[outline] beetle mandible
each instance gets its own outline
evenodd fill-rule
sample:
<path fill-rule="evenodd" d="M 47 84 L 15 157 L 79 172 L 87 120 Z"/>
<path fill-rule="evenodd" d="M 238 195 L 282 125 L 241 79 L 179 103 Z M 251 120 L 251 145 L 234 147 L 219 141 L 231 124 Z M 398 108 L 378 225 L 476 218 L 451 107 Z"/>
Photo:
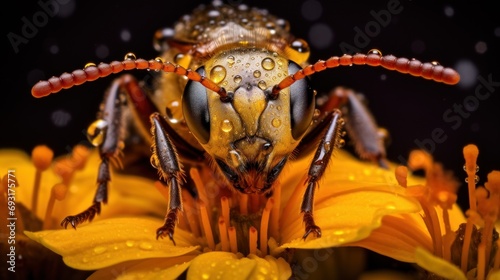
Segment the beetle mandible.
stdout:
<path fill-rule="evenodd" d="M 86 221 L 91 221 L 101 210 L 101 204 L 106 203 L 111 161 L 120 165 L 129 134 L 124 131 L 132 122 L 135 128 L 134 133 L 142 136 L 152 147 L 151 163 L 158 171 L 159 177 L 169 188 L 169 204 L 164 223 L 156 232 L 158 238 L 168 237 L 174 242 L 174 231 L 182 206 L 181 189 L 186 183 L 183 171 L 187 166 L 203 168 L 207 167 L 227 185 L 237 192 L 270 197 L 277 179 L 288 161 L 314 152 L 309 169 L 301 206 L 302 217 L 305 227 L 304 239 L 311 233 L 320 238 L 321 230 L 313 218 L 314 192 L 330 160 L 333 150 L 342 145 L 342 132 L 344 124 L 347 132 L 354 141 L 358 155 L 385 167 L 385 149 L 377 125 L 364 105 L 351 90 L 341 88 L 335 89 L 321 105 L 317 100 L 308 76 L 323 70 L 340 66 L 361 65 L 377 66 L 449 84 L 456 84 L 459 79 L 458 73 L 435 63 L 427 63 L 389 55 L 383 56 L 377 49 L 365 54 L 335 56 L 312 64 L 308 62 L 309 50 L 308 43 L 291 35 L 287 21 L 276 17 L 264 10 L 243 5 L 231 6 L 216 0 L 210 5 L 203 5 L 178 21 L 173 29 L 161 29 L 155 35 L 155 46 L 161 53 L 160 57 L 149 61 L 136 58 L 134 54 L 127 54 L 124 61 L 88 65 L 84 68 L 39 82 L 32 89 L 32 96 L 41 97 L 90 81 L 127 70 L 146 69 L 160 72 L 153 92 L 146 91 L 132 75 L 124 74 L 113 81 L 104 98 L 98 118 L 88 129 L 89 138 L 99 151 L 101 162 L 98 170 L 97 189 L 92 205 L 83 212 L 65 218 L 60 225 L 74 227 Z"/>

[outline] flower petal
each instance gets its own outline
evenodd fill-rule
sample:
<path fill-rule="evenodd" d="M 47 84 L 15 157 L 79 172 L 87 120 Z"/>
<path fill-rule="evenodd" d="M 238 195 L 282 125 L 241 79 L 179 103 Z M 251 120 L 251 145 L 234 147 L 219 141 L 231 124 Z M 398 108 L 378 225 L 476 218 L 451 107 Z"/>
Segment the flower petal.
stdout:
<path fill-rule="evenodd" d="M 346 246 L 359 246 L 403 262 L 416 262 L 414 252 L 417 247 L 423 247 L 427 250 L 432 251 L 433 245 L 429 234 L 420 228 L 415 226 L 416 225 L 410 214 L 397 216 L 385 216 L 382 220 L 382 226 L 372 231 L 369 237 L 352 243 L 346 244 Z"/>
<path fill-rule="evenodd" d="M 193 260 L 187 274 L 187 279 L 208 279 L 213 277 L 219 279 L 288 279 L 291 275 L 291 270 L 288 264 L 282 259 L 276 259 L 270 256 L 263 258 L 253 255 L 241 258 L 232 253 L 224 252 L 208 252 L 200 255 Z"/>
<path fill-rule="evenodd" d="M 437 257 L 430 253 L 426 250 L 418 246 L 415 251 L 415 255 L 416 263 L 421 267 L 428 271 L 433 273 L 446 279 L 466 280 L 467 279 L 464 273 L 456 266 L 450 263 L 439 257 Z"/>
<path fill-rule="evenodd" d="M 282 240 L 284 244 L 280 247 L 297 248 L 322 248 L 336 246 L 368 237 L 371 231 L 381 226 L 381 221 L 383 216 L 391 214 L 408 213 L 414 213 L 420 211 L 420 206 L 416 200 L 410 197 L 404 195 L 405 189 L 398 186 L 386 186 L 382 185 L 374 187 L 366 187 L 338 192 L 332 194 L 328 197 L 323 197 L 316 201 L 314 213 L 316 224 L 320 226 L 322 230 L 322 237 L 314 239 L 310 238 L 305 242 L 301 239 L 304 232 L 304 227 L 302 219 L 298 219 L 300 211 L 300 204 L 295 206 L 295 209 L 287 216 L 294 216 L 293 213 L 297 213 L 297 216 L 293 219 L 288 218 L 287 222 L 283 223 Z"/>
<path fill-rule="evenodd" d="M 197 255 L 186 255 L 170 258 L 153 258 L 145 260 L 135 261 L 129 261 L 121 263 L 101 269 L 92 274 L 87 280 L 99 280 L 122 279 L 177 279 L 189 266 L 191 260 Z"/>
<path fill-rule="evenodd" d="M 169 240 L 155 240 L 155 229 L 162 224 L 161 220 L 141 218 L 116 218 L 98 221 L 79 227 L 75 230 L 56 230 L 37 232 L 25 232 L 27 236 L 62 256 L 65 263 L 71 267 L 83 270 L 93 270 L 130 260 L 150 258 L 181 256 L 195 251 L 199 248 L 193 236 L 178 229 L 175 233 L 176 246 Z"/>

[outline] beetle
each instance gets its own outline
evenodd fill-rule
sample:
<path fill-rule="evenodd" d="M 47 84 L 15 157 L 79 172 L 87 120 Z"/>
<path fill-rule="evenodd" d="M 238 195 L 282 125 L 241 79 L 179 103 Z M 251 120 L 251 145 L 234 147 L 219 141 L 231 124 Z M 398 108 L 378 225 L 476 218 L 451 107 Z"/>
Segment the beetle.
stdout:
<path fill-rule="evenodd" d="M 97 120 L 89 126 L 88 135 L 91 142 L 98 148 L 101 159 L 97 177 L 97 190 L 91 206 L 82 212 L 65 218 L 60 225 L 76 227 L 83 222 L 90 221 L 101 211 L 101 204 L 106 203 L 111 163 L 120 166 L 125 147 L 129 145 L 131 135 L 140 135 L 152 147 L 151 163 L 157 170 L 160 178 L 169 188 L 169 203 L 164 223 L 156 232 L 157 238 L 169 237 L 174 243 L 174 232 L 182 207 L 181 188 L 190 185 L 183 172 L 186 167 L 208 167 L 236 192 L 269 197 L 282 170 L 292 159 L 313 154 L 308 173 L 301 208 L 305 240 L 311 233 L 320 238 L 321 230 L 314 220 L 313 214 L 314 194 L 335 149 L 343 145 L 343 126 L 355 143 L 356 151 L 360 157 L 374 162 L 382 167 L 386 167 L 384 140 L 379 133 L 380 129 L 366 107 L 353 90 L 342 88 L 334 89 L 325 100 L 318 100 L 308 77 L 323 70 L 342 66 L 361 65 L 378 66 L 448 84 L 456 84 L 460 78 L 457 72 L 433 62 L 428 63 L 382 54 L 377 50 L 362 54 L 335 56 L 313 63 L 308 63 L 309 49 L 307 42 L 292 35 L 287 21 L 270 14 L 264 10 L 243 5 L 231 6 L 216 0 L 209 5 L 202 5 L 178 21 L 173 29 L 168 28 L 157 31 L 155 35 L 155 47 L 161 55 L 153 60 L 138 59 L 131 52 L 122 60 L 109 63 L 89 64 L 84 68 L 39 82 L 32 89 L 32 96 L 40 98 L 64 89 L 128 70 L 145 69 L 159 72 L 152 92 L 148 91 L 133 75 L 123 74 L 114 80 L 105 95 Z"/>

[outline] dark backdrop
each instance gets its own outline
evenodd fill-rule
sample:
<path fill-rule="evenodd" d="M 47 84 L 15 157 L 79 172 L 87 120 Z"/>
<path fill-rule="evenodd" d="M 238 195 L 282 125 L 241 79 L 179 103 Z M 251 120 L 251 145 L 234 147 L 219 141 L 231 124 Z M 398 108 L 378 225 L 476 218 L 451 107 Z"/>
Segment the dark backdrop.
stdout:
<path fill-rule="evenodd" d="M 248 5 L 266 8 L 272 13 L 289 20 L 292 32 L 310 42 L 312 50 L 311 61 L 343 54 L 342 46 L 349 45 L 364 52 L 376 47 L 386 54 L 417 58 L 422 61 L 437 61 L 446 66 L 456 67 L 462 75 L 462 82 L 456 86 L 450 86 L 370 67 L 345 67 L 319 73 L 313 77 L 314 84 L 319 92 L 325 92 L 339 85 L 351 87 L 365 94 L 369 101 L 369 105 L 380 125 L 386 127 L 392 135 L 392 143 L 387 150 L 390 160 L 398 161 L 421 143 L 431 150 L 435 158 L 464 182 L 462 147 L 470 142 L 479 145 L 480 184 L 484 183 L 487 172 L 493 169 L 500 169 L 500 96 L 500 83 L 485 87 L 480 80 L 500 81 L 499 58 L 500 23 L 493 7 L 493 1 L 476 1 L 467 5 L 449 1 L 427 1 L 391 0 L 363 2 L 357 1 L 313 1 L 309 0 L 267 1 L 244 1 Z M 86 138 L 81 131 L 93 120 L 104 91 L 112 78 L 103 79 L 42 99 L 32 98 L 30 88 L 37 80 L 81 68 L 88 62 L 121 60 L 125 53 L 132 51 L 142 58 L 154 58 L 156 53 L 152 46 L 152 36 L 158 28 L 170 26 L 181 16 L 189 12 L 202 1 L 163 1 L 153 0 L 133 1 L 93 1 L 57 0 L 59 11 L 55 14 L 42 8 L 48 0 L 35 1 L 19 1 L 12 3 L 13 7 L 2 9 L 4 36 L 2 49 L 7 62 L 2 65 L 2 86 L 0 147 L 15 147 L 30 150 L 39 142 L 52 146 L 59 155 Z M 439 143 L 430 140 L 437 129 L 447 138 Z M 390 19 L 377 20 L 390 5 L 394 5 Z M 464 185 L 460 192 L 460 203 L 467 208 Z M 359 30 L 366 32 L 367 27 L 370 34 L 361 41 Z M 461 114 L 453 112 L 458 106 L 469 109 Z M 26 29 L 27 22 L 37 23 L 36 29 Z M 137 77 L 143 77 L 146 73 L 137 71 Z M 443 117 L 451 109 L 448 119 Z M 231 0 L 234 5 L 241 1 Z"/>

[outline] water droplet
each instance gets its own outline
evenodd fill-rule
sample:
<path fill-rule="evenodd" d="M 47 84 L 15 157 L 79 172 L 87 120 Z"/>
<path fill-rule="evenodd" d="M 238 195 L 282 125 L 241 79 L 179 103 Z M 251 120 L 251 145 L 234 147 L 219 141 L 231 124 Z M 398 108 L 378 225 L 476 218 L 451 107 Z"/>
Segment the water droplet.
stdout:
<path fill-rule="evenodd" d="M 288 48 L 291 50 L 291 59 L 299 64 L 306 61 L 308 58 L 310 54 L 310 48 L 308 44 L 305 40 L 301 39 L 296 39 L 290 44 Z"/>
<path fill-rule="evenodd" d="M 475 179 L 475 184 L 477 184 L 478 183 L 480 179 L 478 175 L 476 175 L 474 179 Z"/>
<path fill-rule="evenodd" d="M 369 50 L 367 54 L 369 55 L 372 54 L 379 55 L 377 56 L 382 56 L 382 52 L 380 50 L 376 49 L 372 49 L 370 50 Z"/>
<path fill-rule="evenodd" d="M 276 128 L 280 126 L 281 124 L 281 120 L 278 118 L 274 118 L 272 121 L 272 123 L 273 127 L 277 127 Z"/>
<path fill-rule="evenodd" d="M 201 279 L 209 279 L 210 278 L 210 274 L 206 273 L 202 273 L 201 277 L 203 278 Z"/>
<path fill-rule="evenodd" d="M 182 112 L 179 101 L 172 101 L 166 108 L 166 115 L 170 122 L 175 124 L 176 123 L 183 119 Z"/>
<path fill-rule="evenodd" d="M 261 72 L 259 70 L 255 70 L 253 73 L 253 75 L 255 78 L 259 78 L 261 76 Z"/>
<path fill-rule="evenodd" d="M 135 244 L 135 242 L 131 240 L 127 240 L 125 243 L 127 247 L 133 247 Z"/>
<path fill-rule="evenodd" d="M 261 61 L 262 67 L 266 70 L 270 70 L 274 69 L 275 65 L 275 63 L 273 59 L 269 58 L 264 58 L 262 62 Z"/>
<path fill-rule="evenodd" d="M 108 124 L 105 120 L 99 119 L 95 121 L 87 128 L 87 137 L 90 142 L 95 146 L 99 146 L 104 140 L 104 134 Z"/>
<path fill-rule="evenodd" d="M 135 54 L 131 52 L 127 53 L 124 57 L 124 60 L 135 60 L 137 59 Z"/>
<path fill-rule="evenodd" d="M 325 141 L 327 142 L 324 142 L 323 146 L 326 152 L 329 152 L 331 148 L 331 146 L 332 146 L 330 141 Z"/>
<path fill-rule="evenodd" d="M 319 117 L 321 113 L 319 109 L 315 109 L 313 114 L 313 118 L 318 118 Z"/>
<path fill-rule="evenodd" d="M 227 63 L 230 65 L 228 66 L 232 66 L 235 62 L 235 60 L 234 56 L 228 56 L 227 59 Z"/>
<path fill-rule="evenodd" d="M 96 64 L 92 62 L 88 62 L 90 63 L 85 64 L 84 69 L 88 68 L 89 67 L 96 67 Z"/>
<path fill-rule="evenodd" d="M 226 119 L 224 120 L 223 121 L 221 127 L 222 131 L 226 132 L 230 132 L 233 128 L 233 125 L 231 121 Z"/>
<path fill-rule="evenodd" d="M 210 72 L 210 78 L 213 82 L 218 83 L 219 83 L 225 79 L 226 75 L 226 70 L 223 66 L 219 65 L 213 67 Z"/>
<path fill-rule="evenodd" d="M 480 166 L 476 165 L 476 173 L 479 172 L 479 167 Z"/>
<path fill-rule="evenodd" d="M 139 244 L 139 248 L 143 250 L 150 250 L 154 247 L 153 246 L 151 243 L 147 242 L 142 242 Z"/>
<path fill-rule="evenodd" d="M 345 146 L 345 140 L 343 139 L 339 139 L 337 142 L 337 147 L 340 148 L 341 148 Z"/>
<path fill-rule="evenodd" d="M 102 246 L 98 246 L 93 249 L 94 253 L 99 254 L 100 254 L 104 253 L 107 249 L 107 248 Z"/>
<path fill-rule="evenodd" d="M 261 90 L 265 90 L 267 87 L 267 85 L 265 81 L 263 80 L 262 80 L 258 82 L 258 86 Z"/>
<path fill-rule="evenodd" d="M 438 66 L 441 64 L 437 61 L 433 61 L 430 63 L 434 66 Z"/>
<path fill-rule="evenodd" d="M 238 75 L 236 75 L 233 80 L 234 80 L 234 82 L 238 84 L 242 81 L 242 77 Z"/>

